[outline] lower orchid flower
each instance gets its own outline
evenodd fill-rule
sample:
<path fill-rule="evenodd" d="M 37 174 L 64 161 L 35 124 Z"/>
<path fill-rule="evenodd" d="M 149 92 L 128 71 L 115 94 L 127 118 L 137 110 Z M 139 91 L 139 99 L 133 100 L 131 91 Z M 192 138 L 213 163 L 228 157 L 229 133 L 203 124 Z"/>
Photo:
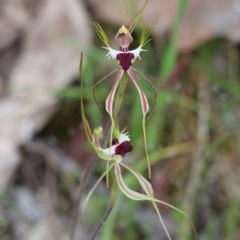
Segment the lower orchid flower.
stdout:
<path fill-rule="evenodd" d="M 82 208 L 83 213 L 89 200 L 94 191 L 103 178 L 107 177 L 108 173 L 114 168 L 114 176 L 116 180 L 118 187 L 123 194 L 130 199 L 137 201 L 150 201 L 152 204 L 167 235 L 170 240 L 172 239 L 169 234 L 159 211 L 157 204 L 158 203 L 165 205 L 179 212 L 184 215 L 189 219 L 187 215 L 179 209 L 167 203 L 162 201 L 155 198 L 152 186 L 142 175 L 123 162 L 123 158 L 127 153 L 132 151 L 133 148 L 131 144 L 129 134 L 124 131 L 120 132 L 118 126 L 114 122 L 112 141 L 106 148 L 102 148 L 100 141 L 103 136 L 103 129 L 100 127 L 96 128 L 92 131 L 90 127 L 89 123 L 85 115 L 83 101 L 82 81 L 81 77 L 82 69 L 82 56 L 81 54 L 80 69 L 81 93 L 81 113 L 84 127 L 87 138 L 89 142 L 100 159 L 107 161 L 109 166 L 99 178 L 88 194 L 83 204 Z M 138 192 L 129 188 L 125 183 L 122 174 L 122 168 L 132 173 L 137 180 L 143 190 L 143 193 Z"/>

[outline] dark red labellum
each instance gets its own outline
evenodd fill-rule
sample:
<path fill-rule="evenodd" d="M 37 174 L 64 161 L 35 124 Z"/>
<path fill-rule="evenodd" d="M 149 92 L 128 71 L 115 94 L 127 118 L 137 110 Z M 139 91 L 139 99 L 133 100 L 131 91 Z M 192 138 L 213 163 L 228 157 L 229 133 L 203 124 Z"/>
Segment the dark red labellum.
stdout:
<path fill-rule="evenodd" d="M 117 146 L 115 150 L 115 154 L 118 155 L 124 156 L 126 153 L 131 152 L 133 148 L 129 141 L 125 141 L 123 142 Z"/>
<path fill-rule="evenodd" d="M 119 63 L 123 70 L 126 71 L 129 69 L 132 64 L 132 59 L 134 58 L 134 54 L 129 52 L 127 53 L 123 53 L 125 52 L 117 54 L 117 56 L 116 56 L 119 61 Z"/>
<path fill-rule="evenodd" d="M 117 138 L 114 138 L 112 141 L 112 145 L 111 143 L 112 146 L 118 144 L 119 144 L 119 142 Z M 108 143 L 107 147 L 110 147 L 110 143 Z"/>

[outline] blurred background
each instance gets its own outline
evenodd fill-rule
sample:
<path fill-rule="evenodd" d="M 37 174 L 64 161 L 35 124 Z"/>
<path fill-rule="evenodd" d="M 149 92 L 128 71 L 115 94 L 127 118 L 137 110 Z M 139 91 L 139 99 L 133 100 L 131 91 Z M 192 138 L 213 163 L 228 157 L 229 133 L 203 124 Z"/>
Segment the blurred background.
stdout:
<path fill-rule="evenodd" d="M 129 27 L 145 1 L 109 0 L 0 0 L 0 240 L 8 240 L 69 239 L 69 233 L 74 221 L 73 214 L 77 212 L 75 205 L 83 173 L 93 154 L 84 133 L 80 115 L 78 73 L 79 53 L 84 52 L 84 100 L 85 110 L 92 127 L 105 126 L 108 116 L 104 109 L 104 103 L 113 83 L 115 76 L 114 74 L 96 88 L 96 95 L 103 113 L 103 118 L 94 103 L 91 91 L 93 85 L 116 68 L 118 64 L 104 57 L 107 53 L 93 28 L 91 21 L 99 22 L 108 35 L 111 47 L 117 48 L 114 38 L 121 24 Z M 240 0 L 150 0 L 138 25 L 133 33 L 134 41 L 131 45 L 132 49 L 138 47 L 140 34 L 144 27 L 151 30 L 151 40 L 145 47 L 148 51 L 141 54 L 142 60 L 134 62 L 134 67 L 146 75 L 156 88 L 158 95 L 157 104 L 151 117 L 147 124 L 147 142 L 153 172 L 151 180 L 157 198 L 178 207 L 189 215 L 195 225 L 198 235 L 194 236 L 191 226 L 182 215 L 165 206 L 159 206 L 168 230 L 173 239 L 199 239 L 234 240 L 240 239 L 240 129 L 239 125 L 240 117 Z M 150 203 L 136 203 L 119 194 L 114 209 L 96 238 L 102 240 L 165 240 L 167 237 Z M 147 172 L 141 122 L 142 114 L 138 94 L 130 80 L 124 96 L 124 102 L 119 115 L 120 129 L 127 128 L 131 136 L 133 151 L 124 158 L 127 163 L 147 177 Z M 110 191 L 103 180 L 92 196 L 86 210 L 84 223 L 85 239 L 89 239 L 110 204 Z M 105 168 L 105 164 L 98 160 L 92 170 L 82 197 L 84 198 Z M 154 101 L 153 91 L 140 75 L 138 80 L 149 100 L 151 107 Z M 125 179 L 132 188 L 141 191 L 132 176 L 125 172 Z M 83 233 L 77 221 L 75 232 L 76 239 L 83 239 Z"/>

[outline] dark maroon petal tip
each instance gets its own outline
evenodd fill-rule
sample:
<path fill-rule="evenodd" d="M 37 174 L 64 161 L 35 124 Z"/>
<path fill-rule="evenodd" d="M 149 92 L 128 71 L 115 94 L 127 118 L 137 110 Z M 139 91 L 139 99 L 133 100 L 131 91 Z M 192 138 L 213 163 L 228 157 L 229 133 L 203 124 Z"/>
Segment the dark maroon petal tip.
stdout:
<path fill-rule="evenodd" d="M 118 155 L 124 156 L 126 153 L 131 152 L 133 148 L 129 141 L 125 141 L 123 142 L 117 146 L 115 150 L 115 154 Z"/>

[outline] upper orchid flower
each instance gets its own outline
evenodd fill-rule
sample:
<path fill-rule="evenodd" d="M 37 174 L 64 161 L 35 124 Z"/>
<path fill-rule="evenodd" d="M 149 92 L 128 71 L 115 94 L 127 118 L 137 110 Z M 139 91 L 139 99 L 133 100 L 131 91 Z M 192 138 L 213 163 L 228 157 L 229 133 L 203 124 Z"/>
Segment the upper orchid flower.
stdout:
<path fill-rule="evenodd" d="M 128 30 L 124 25 L 119 29 L 115 39 L 121 49 L 119 50 L 112 49 L 109 45 L 109 41 L 106 34 L 98 23 L 92 23 L 97 33 L 100 38 L 104 43 L 107 47 L 102 47 L 109 51 L 106 56 L 114 60 L 119 64 L 120 68 L 117 75 L 116 79 L 106 101 L 106 110 L 109 114 L 111 118 L 113 125 L 114 123 L 113 119 L 114 117 L 114 110 L 113 112 L 114 99 L 117 88 L 119 86 L 120 82 L 124 75 L 128 75 L 136 87 L 138 91 L 140 97 L 142 110 L 143 114 L 142 125 L 143 127 L 144 141 L 147 158 L 149 174 L 149 178 L 151 175 L 150 164 L 147 152 L 146 136 L 145 125 L 146 119 L 146 115 L 149 110 L 149 106 L 147 98 L 140 87 L 136 78 L 133 72 L 134 71 L 140 74 L 144 78 L 154 91 L 155 95 L 155 103 L 157 94 L 153 86 L 149 80 L 141 73 L 137 70 L 131 67 L 134 62 L 137 58 L 141 59 L 139 54 L 144 51 L 143 46 L 149 41 L 148 37 L 149 37 L 150 32 L 146 30 L 143 31 L 140 40 L 140 46 L 134 50 L 130 50 L 129 46 L 133 39 L 131 34 L 145 8 L 147 4 L 148 0 L 147 0 L 137 16 L 135 20 Z M 100 82 L 105 79 L 117 70 L 115 70 L 107 76 L 98 82 Z M 95 85 L 93 89 L 93 94 L 94 96 L 94 91 Z"/>

